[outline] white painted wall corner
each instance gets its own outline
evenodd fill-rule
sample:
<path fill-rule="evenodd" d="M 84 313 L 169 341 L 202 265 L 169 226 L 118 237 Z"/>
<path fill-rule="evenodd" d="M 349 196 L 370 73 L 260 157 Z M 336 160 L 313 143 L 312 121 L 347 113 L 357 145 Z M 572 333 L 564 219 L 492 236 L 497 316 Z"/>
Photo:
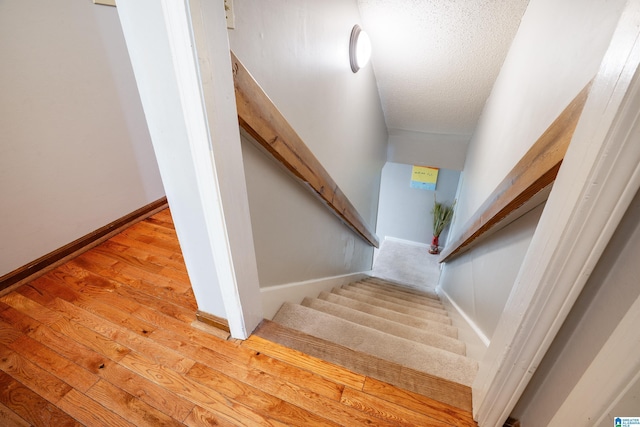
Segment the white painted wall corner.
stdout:
<path fill-rule="evenodd" d="M 445 290 L 439 286 L 435 289 L 445 305 L 450 304 L 456 311 L 465 321 L 469 325 L 470 329 L 474 332 L 483 344 L 488 347 L 490 343 L 490 339 L 485 335 L 479 327 L 472 319 L 460 306 L 456 304 L 454 300 L 447 294 Z"/>
<path fill-rule="evenodd" d="M 260 289 L 261 293 L 264 316 L 267 319 L 272 319 L 284 302 L 300 303 L 306 297 L 317 297 L 320 292 L 325 291 L 329 291 L 334 288 L 363 279 L 372 275 L 370 271 L 361 272 L 309 280 L 267 287 Z"/>

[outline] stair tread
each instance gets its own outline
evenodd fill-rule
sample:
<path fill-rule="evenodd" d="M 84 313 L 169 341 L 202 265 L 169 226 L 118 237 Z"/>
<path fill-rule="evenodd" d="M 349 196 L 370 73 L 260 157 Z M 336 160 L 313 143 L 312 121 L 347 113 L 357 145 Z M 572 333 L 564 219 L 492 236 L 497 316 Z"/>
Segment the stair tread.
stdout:
<path fill-rule="evenodd" d="M 466 357 L 382 332 L 300 305 L 285 302 L 274 318 L 274 322 L 296 329 L 307 334 L 333 342 L 358 351 L 368 353 L 389 361 L 457 383 L 470 386 L 477 371 L 477 362 Z M 337 335 L 334 331 L 341 331 Z"/>
<path fill-rule="evenodd" d="M 360 281 L 349 284 L 352 286 L 377 292 L 383 295 L 393 296 L 395 298 L 425 305 L 429 305 L 438 308 L 444 307 L 443 306 L 442 302 L 438 299 L 423 296 L 405 292 L 401 290 L 378 286 L 374 284 L 364 281 Z"/>
<path fill-rule="evenodd" d="M 462 355 L 465 355 L 466 347 L 463 342 L 451 337 L 426 330 L 420 329 L 402 324 L 380 317 L 367 313 L 362 312 L 327 301 L 315 298 L 305 298 L 301 305 L 332 315 L 357 324 L 371 328 L 393 335 Z"/>
<path fill-rule="evenodd" d="M 446 324 L 452 324 L 451 319 L 446 316 L 415 308 L 404 305 L 386 301 L 360 293 L 347 290 L 340 288 L 335 288 L 330 292 L 370 304 L 417 317 L 422 319 L 435 321 Z"/>
<path fill-rule="evenodd" d="M 343 285 L 342 288 L 349 291 L 356 292 L 389 302 L 391 302 L 408 307 L 419 309 L 446 316 L 448 315 L 442 304 L 438 302 L 426 304 L 410 301 L 392 296 L 387 293 L 363 288 L 352 284 L 348 285 Z"/>
<path fill-rule="evenodd" d="M 321 292 L 317 298 L 358 311 L 367 313 L 412 327 L 431 330 L 442 335 L 445 335 L 453 338 L 457 338 L 457 328 L 440 322 L 431 321 L 373 305 L 336 294 L 325 292 Z"/>
<path fill-rule="evenodd" d="M 359 352 L 329 341 L 318 338 L 265 319 L 254 332 L 255 335 L 267 340 L 299 351 L 303 353 L 344 367 L 353 371 L 391 384 L 467 411 L 471 411 L 471 388 L 466 386 L 415 370 L 377 357 L 369 354 Z"/>

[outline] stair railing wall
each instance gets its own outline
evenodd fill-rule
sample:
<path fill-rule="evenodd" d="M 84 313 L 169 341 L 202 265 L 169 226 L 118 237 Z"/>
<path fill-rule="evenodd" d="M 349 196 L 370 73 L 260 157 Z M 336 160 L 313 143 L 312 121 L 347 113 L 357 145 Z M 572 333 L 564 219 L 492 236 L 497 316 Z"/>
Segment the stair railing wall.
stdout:
<path fill-rule="evenodd" d="M 319 161 L 235 55 L 231 52 L 235 92 L 239 124 L 250 135 L 260 147 L 287 170 L 306 188 L 316 196 L 345 224 L 372 246 L 379 247 L 379 240 L 374 231 L 365 221 Z"/>
<path fill-rule="evenodd" d="M 514 167 L 467 222 L 460 232 L 442 252 L 439 262 L 446 262 L 469 249 L 475 244 L 522 216 L 546 200 L 567 150 L 587 98 L 591 84 L 590 82 L 572 101 Z"/>

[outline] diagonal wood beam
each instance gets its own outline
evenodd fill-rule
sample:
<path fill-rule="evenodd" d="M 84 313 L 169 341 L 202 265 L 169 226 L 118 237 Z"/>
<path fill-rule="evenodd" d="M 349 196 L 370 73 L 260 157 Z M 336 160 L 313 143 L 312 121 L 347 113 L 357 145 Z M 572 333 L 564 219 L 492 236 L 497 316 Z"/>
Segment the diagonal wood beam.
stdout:
<path fill-rule="evenodd" d="M 572 101 L 514 167 L 469 220 L 458 237 L 443 250 L 439 262 L 446 262 L 469 249 L 482 238 L 504 227 L 529 211 L 546 199 L 545 190 L 549 190 L 557 175 L 589 93 L 590 82 Z"/>
<path fill-rule="evenodd" d="M 352 204 L 306 145 L 243 65 L 231 51 L 235 91 L 239 123 L 241 127 L 253 137 L 258 144 L 278 162 L 282 165 L 301 183 L 324 202 L 329 209 L 348 226 L 372 246 L 379 247 L 379 240 L 375 233 L 360 215 Z"/>

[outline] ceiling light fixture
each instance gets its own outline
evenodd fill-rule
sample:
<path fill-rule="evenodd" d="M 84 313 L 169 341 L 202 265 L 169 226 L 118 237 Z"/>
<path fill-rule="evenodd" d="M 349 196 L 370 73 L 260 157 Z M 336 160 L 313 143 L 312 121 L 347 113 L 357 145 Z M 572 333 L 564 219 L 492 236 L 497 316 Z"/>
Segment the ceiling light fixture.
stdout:
<path fill-rule="evenodd" d="M 355 25 L 352 30 L 350 40 L 349 49 L 350 63 L 353 73 L 355 73 L 360 69 L 367 65 L 368 61 L 370 60 L 372 48 L 370 39 L 366 32 L 358 25 Z"/>

